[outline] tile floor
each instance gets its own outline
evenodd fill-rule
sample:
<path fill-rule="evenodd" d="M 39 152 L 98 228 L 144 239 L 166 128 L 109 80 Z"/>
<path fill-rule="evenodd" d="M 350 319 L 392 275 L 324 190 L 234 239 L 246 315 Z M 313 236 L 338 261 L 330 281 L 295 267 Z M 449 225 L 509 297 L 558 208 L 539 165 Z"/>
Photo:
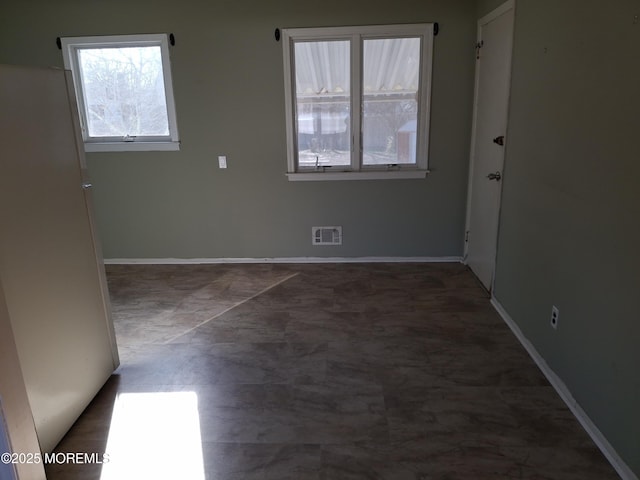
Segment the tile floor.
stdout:
<path fill-rule="evenodd" d="M 186 443 L 163 429 L 176 409 L 165 407 L 155 423 L 163 428 L 143 427 L 133 416 L 124 432 L 134 440 L 133 449 L 141 448 L 140 430 L 153 430 L 152 451 L 133 458 L 136 463 L 114 475 L 99 464 L 68 464 L 47 466 L 48 480 L 168 478 L 222 480 L 345 480 L 368 479 L 403 480 L 498 479 L 601 480 L 619 478 L 497 314 L 473 275 L 461 264 L 394 264 L 260 265 L 109 266 L 107 270 L 122 364 L 56 449 L 60 452 L 105 452 L 110 432 L 115 439 L 112 416 L 123 409 L 116 403 L 128 394 L 165 394 L 189 392 L 196 399 L 199 428 L 195 450 L 201 464 L 191 476 L 170 474 L 169 457 L 163 447 Z M 122 449 L 110 455 L 110 467 L 118 466 Z"/>

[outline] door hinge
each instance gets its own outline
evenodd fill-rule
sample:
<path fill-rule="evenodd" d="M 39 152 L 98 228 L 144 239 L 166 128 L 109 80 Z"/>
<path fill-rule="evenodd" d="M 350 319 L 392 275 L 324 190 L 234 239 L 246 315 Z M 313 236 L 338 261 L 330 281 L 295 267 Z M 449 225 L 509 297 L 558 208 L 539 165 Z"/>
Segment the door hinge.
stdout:
<path fill-rule="evenodd" d="M 466 231 L 465 234 L 465 242 L 468 242 L 469 240 L 469 231 Z"/>
<path fill-rule="evenodd" d="M 476 54 L 476 59 L 480 59 L 480 51 L 483 46 L 484 46 L 484 41 L 482 40 L 475 44 Z"/>

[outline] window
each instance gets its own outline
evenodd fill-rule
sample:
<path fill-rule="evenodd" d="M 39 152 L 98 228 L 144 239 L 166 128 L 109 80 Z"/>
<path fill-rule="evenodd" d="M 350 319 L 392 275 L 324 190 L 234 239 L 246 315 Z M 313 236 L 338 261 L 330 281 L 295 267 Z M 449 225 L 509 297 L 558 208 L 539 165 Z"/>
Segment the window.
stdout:
<path fill-rule="evenodd" d="M 428 140 L 433 26 L 429 24 L 289 29 L 283 30 L 287 133 L 288 174 L 290 180 L 394 178 L 421 178 L 427 174 Z"/>
<path fill-rule="evenodd" d="M 179 143 L 172 87 L 167 34 L 139 35 L 62 38 L 61 42 L 65 68 L 72 71 L 80 117 L 82 132 L 86 151 L 175 150 L 179 149 Z"/>

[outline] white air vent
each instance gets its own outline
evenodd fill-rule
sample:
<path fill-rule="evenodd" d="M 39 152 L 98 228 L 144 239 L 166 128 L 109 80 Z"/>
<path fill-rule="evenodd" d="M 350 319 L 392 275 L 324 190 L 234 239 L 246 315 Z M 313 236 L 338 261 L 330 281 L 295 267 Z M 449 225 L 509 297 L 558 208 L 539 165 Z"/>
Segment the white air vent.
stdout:
<path fill-rule="evenodd" d="M 342 226 L 323 226 L 321 227 L 317 226 L 312 228 L 312 245 L 342 245 Z"/>

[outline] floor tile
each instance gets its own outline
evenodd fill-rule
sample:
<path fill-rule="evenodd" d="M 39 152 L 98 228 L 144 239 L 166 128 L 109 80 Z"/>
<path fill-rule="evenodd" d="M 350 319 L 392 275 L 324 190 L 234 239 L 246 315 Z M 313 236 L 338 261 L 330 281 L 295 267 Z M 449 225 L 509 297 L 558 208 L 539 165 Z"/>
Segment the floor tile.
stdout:
<path fill-rule="evenodd" d="M 56 452 L 106 452 L 116 417 L 131 400 L 145 398 L 142 409 L 150 409 L 156 396 L 160 405 L 171 405 L 167 399 L 188 399 L 190 407 L 164 407 L 155 417 L 144 410 L 125 425 L 127 434 L 137 439 L 147 429 L 156 436 L 145 446 L 181 444 L 182 438 L 163 433 L 163 425 L 175 425 L 192 409 L 197 438 L 193 447 L 203 459 L 193 480 L 365 480 L 480 480 L 484 479 L 603 480 L 619 478 L 493 308 L 485 290 L 463 264 L 166 265 L 108 266 L 107 273 L 122 364 L 58 446 Z M 100 480 L 102 465 L 47 465 L 49 480 Z M 160 465 L 172 459 L 153 452 L 140 461 Z M 155 423 L 144 427 L 147 415 Z"/>

